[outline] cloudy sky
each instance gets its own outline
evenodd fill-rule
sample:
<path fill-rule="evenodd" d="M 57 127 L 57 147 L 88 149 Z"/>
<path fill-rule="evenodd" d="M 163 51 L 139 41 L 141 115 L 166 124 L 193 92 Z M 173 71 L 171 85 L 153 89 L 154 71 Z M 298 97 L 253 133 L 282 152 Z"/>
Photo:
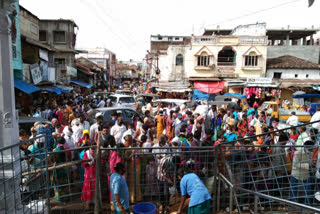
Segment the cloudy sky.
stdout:
<path fill-rule="evenodd" d="M 309 8 L 307 6 L 307 0 L 199 0 L 197 1 L 191 0 L 88 0 L 20 0 L 20 4 L 41 19 L 73 19 L 79 27 L 77 39 L 77 48 L 85 48 L 104 47 L 116 53 L 119 60 L 142 60 L 147 51 L 150 47 L 150 35 L 155 34 L 178 35 L 200 35 L 204 28 L 214 28 L 218 25 L 222 28 L 232 28 L 242 24 L 250 24 L 258 22 L 266 22 L 268 28 L 280 28 L 289 26 L 293 28 L 311 28 L 312 24 L 316 28 L 320 28 L 319 18 L 320 4 L 320 0 L 316 0 L 313 6 Z"/>

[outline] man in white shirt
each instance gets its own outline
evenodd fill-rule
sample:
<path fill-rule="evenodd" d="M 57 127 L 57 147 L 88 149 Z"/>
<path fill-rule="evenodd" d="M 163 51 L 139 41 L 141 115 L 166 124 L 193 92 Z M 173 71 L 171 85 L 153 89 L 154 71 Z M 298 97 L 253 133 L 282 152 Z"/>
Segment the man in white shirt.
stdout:
<path fill-rule="evenodd" d="M 313 116 L 312 117 L 310 121 L 311 122 L 320 121 L 320 106 L 317 106 L 317 110 Z M 319 133 L 320 129 L 320 122 L 316 123 L 313 123 L 312 126 L 316 131 L 317 129 Z"/>
<path fill-rule="evenodd" d="M 299 122 L 299 118 L 297 117 L 295 112 L 292 112 L 290 117 L 288 119 L 286 123 L 287 124 L 291 126 L 297 126 Z"/>
<path fill-rule="evenodd" d="M 82 137 L 82 131 L 84 130 L 82 126 L 80 126 L 80 120 L 76 120 L 74 125 L 72 127 L 72 133 L 73 131 L 72 137 L 74 140 L 75 144 L 79 143 L 78 142 Z"/>
<path fill-rule="evenodd" d="M 122 138 L 127 129 L 126 130 L 126 126 L 123 124 L 123 120 L 120 116 L 118 119 L 117 125 L 116 123 L 114 126 L 112 126 L 110 133 L 115 139 L 117 144 L 121 144 L 122 142 Z"/>
<path fill-rule="evenodd" d="M 103 116 L 102 113 L 98 112 L 98 114 L 97 112 L 95 116 L 97 121 L 97 122 L 90 127 L 90 138 L 91 140 L 95 140 L 95 136 L 97 132 L 98 134 L 99 130 L 99 127 L 103 120 Z"/>
<path fill-rule="evenodd" d="M 134 124 L 129 124 L 128 126 L 128 130 L 124 132 L 122 139 L 122 143 L 126 142 L 125 141 L 125 137 L 129 135 L 133 137 L 135 133 L 135 131 L 133 125 Z"/>

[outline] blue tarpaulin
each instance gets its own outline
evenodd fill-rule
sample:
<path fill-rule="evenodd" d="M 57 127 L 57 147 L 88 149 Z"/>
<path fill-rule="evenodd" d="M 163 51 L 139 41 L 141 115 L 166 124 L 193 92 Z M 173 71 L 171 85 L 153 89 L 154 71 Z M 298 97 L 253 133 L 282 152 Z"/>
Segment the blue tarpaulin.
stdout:
<path fill-rule="evenodd" d="M 56 87 L 49 87 L 47 88 L 41 88 L 41 90 L 44 90 L 52 93 L 56 93 L 57 95 L 61 95 L 60 94 L 68 92 L 68 90 L 66 90 Z"/>
<path fill-rule="evenodd" d="M 301 94 L 297 95 L 293 95 L 293 98 L 305 98 L 303 99 L 308 98 L 320 98 L 320 94 Z"/>
<path fill-rule="evenodd" d="M 201 90 L 193 89 L 193 95 L 192 97 L 195 101 L 196 99 L 203 100 L 214 100 L 215 96 L 214 94 L 210 94 L 199 91 Z"/>
<path fill-rule="evenodd" d="M 30 94 L 37 91 L 40 91 L 40 87 L 39 89 L 38 87 L 23 81 L 18 79 L 14 79 L 14 87 L 28 94 Z"/>
<path fill-rule="evenodd" d="M 242 95 L 238 93 L 226 93 L 223 95 L 228 96 L 232 96 L 240 98 L 238 99 L 245 98 L 247 97 L 244 95 Z"/>
<path fill-rule="evenodd" d="M 71 84 L 72 83 L 82 86 L 83 87 L 90 88 L 94 85 L 84 82 L 75 80 L 71 80 Z"/>

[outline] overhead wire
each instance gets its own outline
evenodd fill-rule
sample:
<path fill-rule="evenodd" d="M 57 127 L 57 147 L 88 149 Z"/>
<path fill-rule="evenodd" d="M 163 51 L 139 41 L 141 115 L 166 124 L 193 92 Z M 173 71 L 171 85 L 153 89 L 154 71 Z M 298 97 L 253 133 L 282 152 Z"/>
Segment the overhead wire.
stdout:
<path fill-rule="evenodd" d="M 90 10 L 94 17 L 100 21 L 109 31 L 106 32 L 111 33 L 117 38 L 114 39 L 118 39 L 124 46 L 122 46 L 122 47 L 127 49 L 131 51 L 132 53 L 137 54 L 136 50 L 119 35 L 115 32 L 107 22 L 101 17 L 99 13 L 96 12 L 96 8 L 95 8 L 84 0 L 79 1 L 86 6 Z M 127 47 L 124 47 L 125 46 Z"/>
<path fill-rule="evenodd" d="M 221 21 L 217 22 L 213 24 L 208 25 L 207 27 L 213 26 L 228 22 L 233 21 L 237 19 L 239 19 L 250 16 L 270 10 L 285 6 L 286 5 L 294 3 L 299 1 L 303 1 L 301 0 L 290 0 L 292 1 L 288 1 L 280 4 L 274 5 L 274 6 L 262 9 L 252 12 L 239 16 L 231 18 Z"/>

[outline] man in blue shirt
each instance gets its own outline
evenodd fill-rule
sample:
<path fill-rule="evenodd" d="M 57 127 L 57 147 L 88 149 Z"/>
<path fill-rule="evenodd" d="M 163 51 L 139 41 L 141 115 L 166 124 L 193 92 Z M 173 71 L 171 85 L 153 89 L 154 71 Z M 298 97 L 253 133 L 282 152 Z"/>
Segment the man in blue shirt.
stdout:
<path fill-rule="evenodd" d="M 233 141 L 237 140 L 237 136 L 238 138 L 237 134 L 236 134 L 232 131 L 232 127 L 230 126 L 228 126 L 225 135 L 224 133 L 224 138 L 225 138 L 227 142 Z"/>
<path fill-rule="evenodd" d="M 177 213 L 180 214 L 184 203 L 187 198 L 187 194 L 188 195 L 190 196 L 190 200 L 188 208 L 188 214 L 199 214 L 197 213 L 205 214 L 209 214 L 210 212 L 210 203 L 211 197 L 209 191 L 200 179 L 196 174 L 192 173 L 193 163 L 188 163 L 189 161 L 187 162 L 187 166 L 184 170 L 179 168 L 178 173 L 178 178 L 182 181 L 180 182 L 181 196 L 182 196 L 179 208 Z"/>
<path fill-rule="evenodd" d="M 110 183 L 111 190 L 112 196 L 112 200 L 114 204 L 115 210 L 115 214 L 123 214 L 127 213 L 130 214 L 129 205 L 129 194 L 128 187 L 126 181 L 123 176 L 125 172 L 125 167 L 123 163 L 119 162 L 114 168 L 115 172 L 111 174 Z"/>

